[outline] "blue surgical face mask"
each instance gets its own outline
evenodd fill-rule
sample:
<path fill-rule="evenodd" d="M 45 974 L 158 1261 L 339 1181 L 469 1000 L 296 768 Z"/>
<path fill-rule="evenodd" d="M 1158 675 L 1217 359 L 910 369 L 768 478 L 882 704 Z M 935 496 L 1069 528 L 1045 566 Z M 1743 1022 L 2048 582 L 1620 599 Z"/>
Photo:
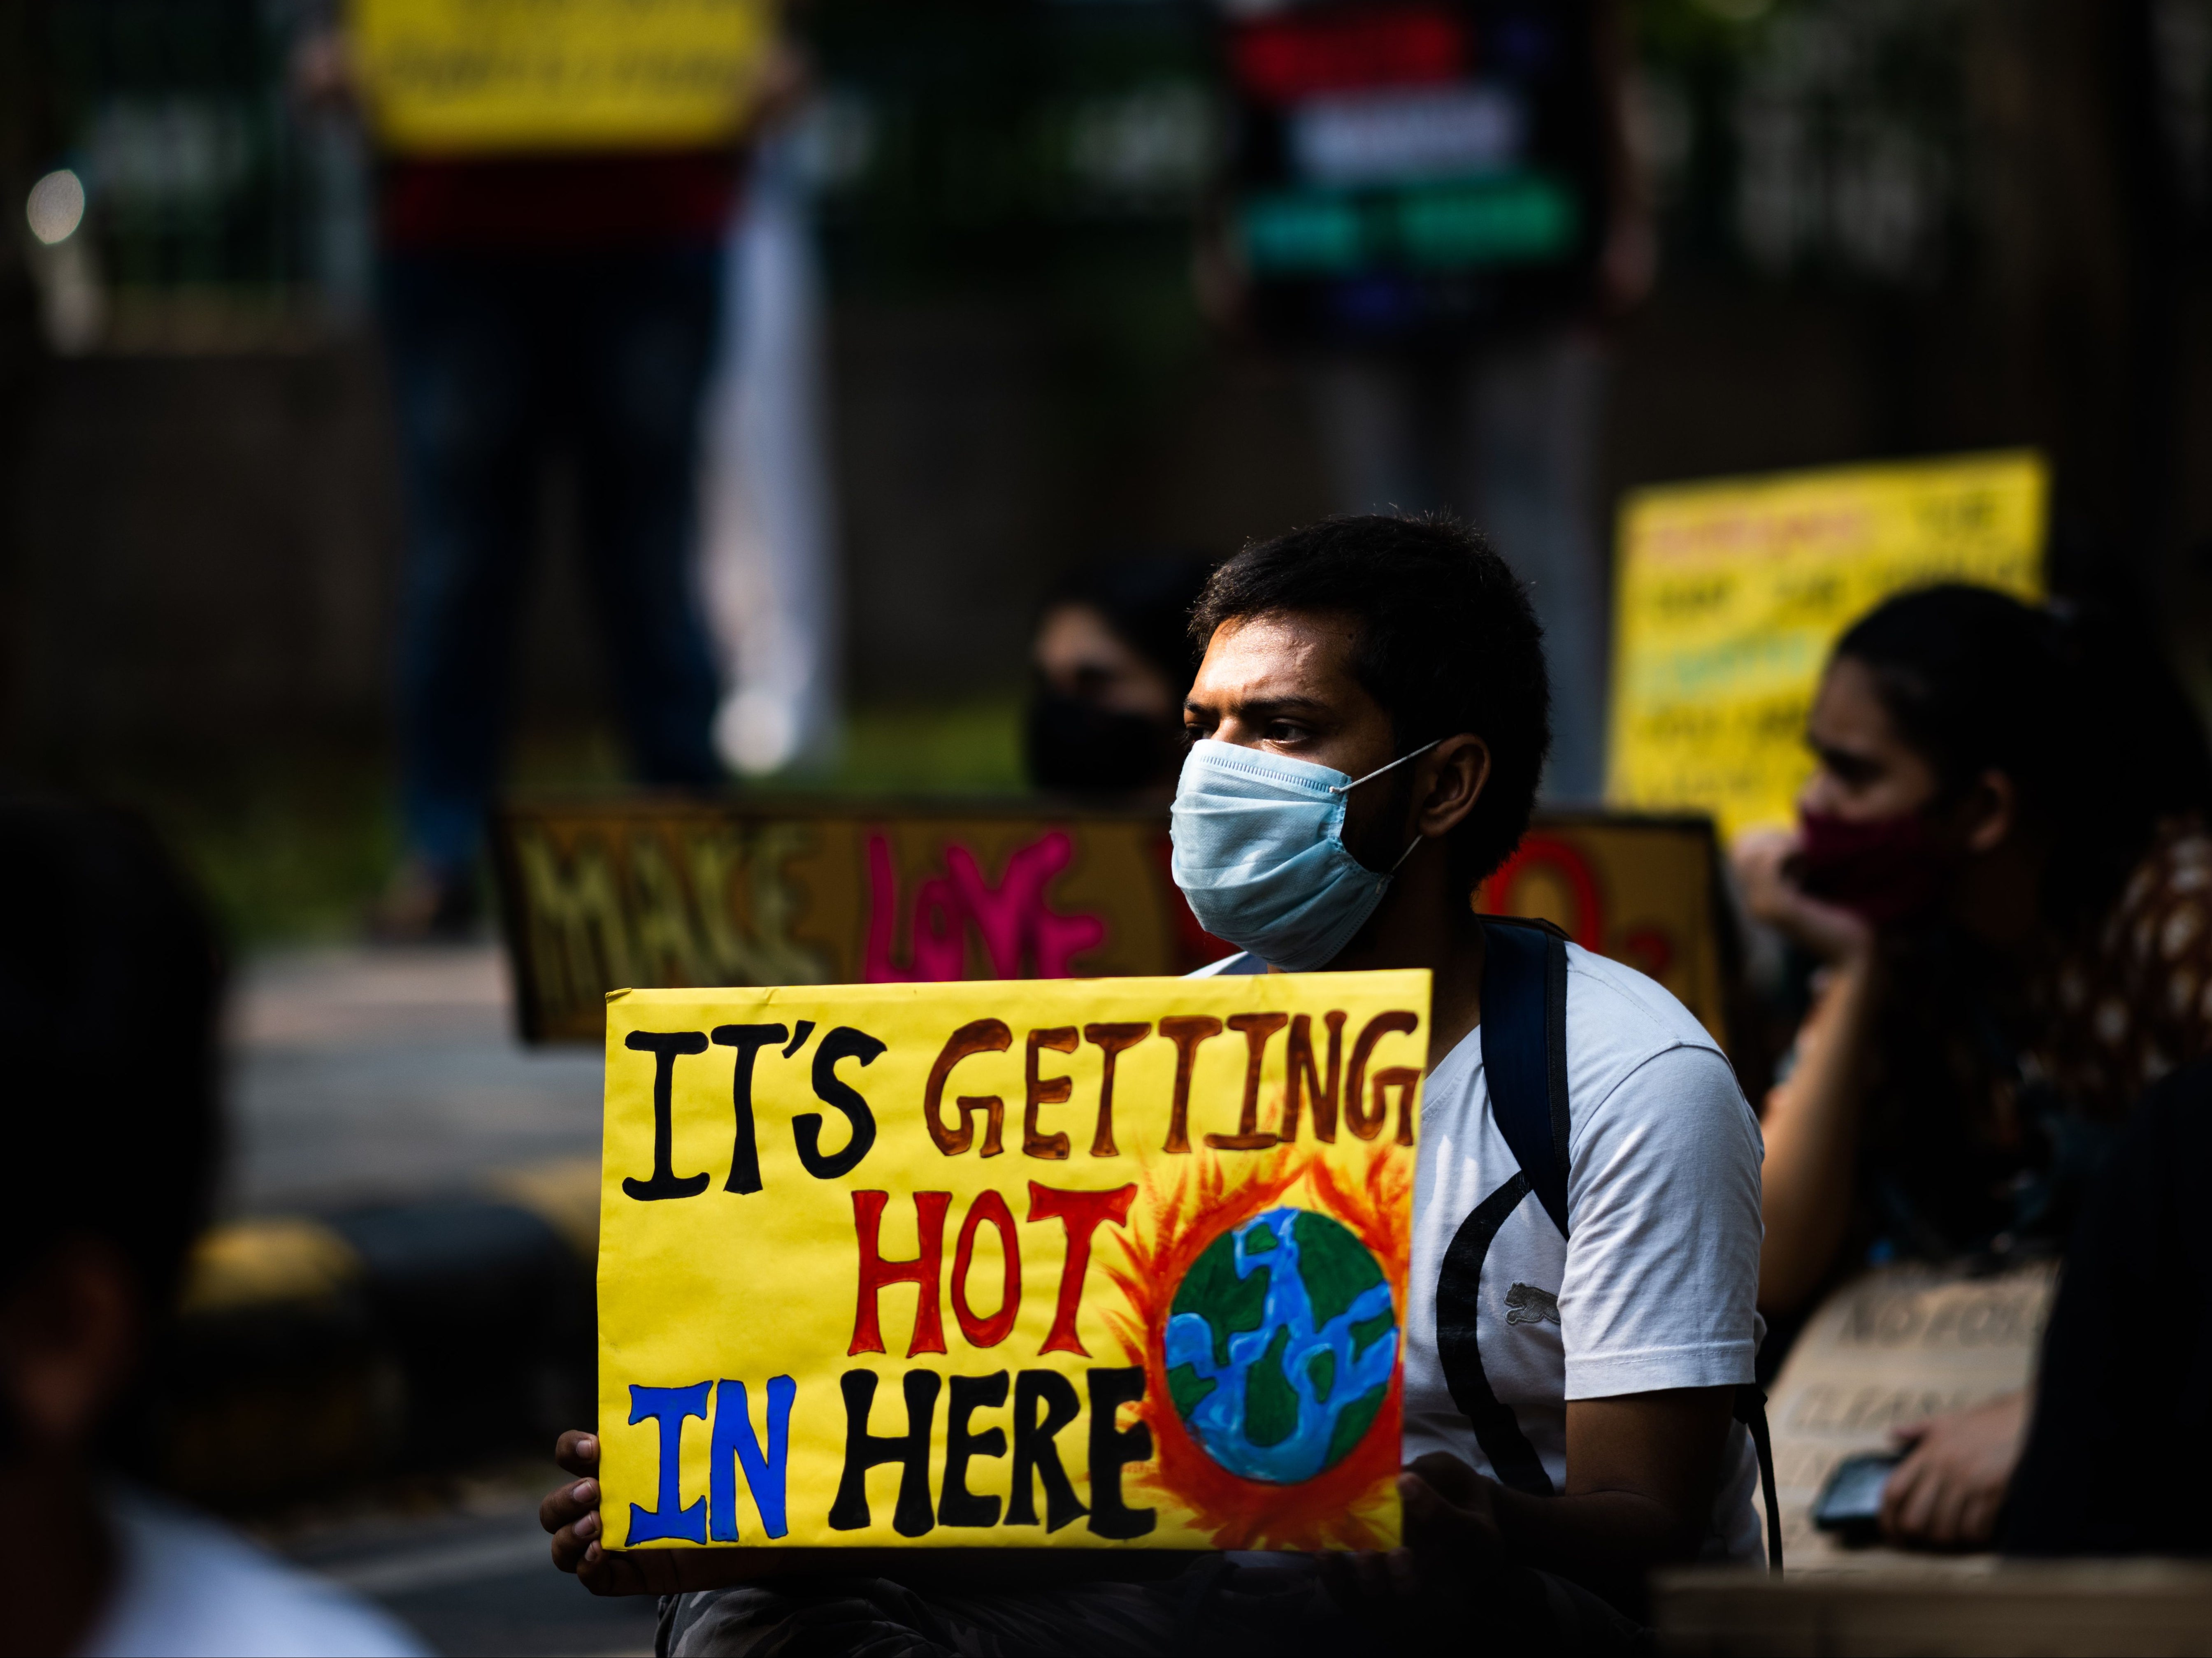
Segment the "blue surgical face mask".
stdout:
<path fill-rule="evenodd" d="M 1171 816 L 1174 878 L 1203 928 L 1285 971 L 1315 971 L 1339 955 L 1373 914 L 1396 872 L 1376 873 L 1352 857 L 1342 837 L 1349 792 L 1437 746 L 1431 743 L 1358 780 L 1326 767 L 1211 739 L 1194 743 L 1183 763 Z M 1421 840 L 1418 835 L 1396 860 L 1401 865 Z"/>

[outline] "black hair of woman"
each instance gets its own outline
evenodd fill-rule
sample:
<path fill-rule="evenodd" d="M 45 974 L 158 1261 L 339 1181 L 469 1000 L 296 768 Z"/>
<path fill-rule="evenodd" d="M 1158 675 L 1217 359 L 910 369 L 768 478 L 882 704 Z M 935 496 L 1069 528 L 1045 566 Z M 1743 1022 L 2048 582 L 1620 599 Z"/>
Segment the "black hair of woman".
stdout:
<path fill-rule="evenodd" d="M 1181 705 L 1195 671 L 1198 653 L 1188 638 L 1188 618 L 1214 563 L 1202 554 L 1169 551 L 1144 554 L 1080 568 L 1054 585 L 1040 607 L 1032 649 L 1037 685 L 1028 714 L 1024 746 L 1030 780 L 1042 787 L 1075 794 L 1126 797 L 1171 791 L 1182 750 Z"/>
<path fill-rule="evenodd" d="M 1940 802 L 1952 801 L 1988 771 L 2002 772 L 2017 793 L 2022 817 L 2049 837 L 2045 895 L 2049 920 L 2071 920 L 2107 903 L 2165 822 L 2212 811 L 2212 753 L 2199 720 L 2154 644 L 2106 611 L 2059 603 L 2039 608 L 1987 587 L 1948 583 L 1893 597 L 1850 626 L 1833 653 L 1868 669 L 1884 710 L 1903 738 L 1926 758 L 1938 778 Z"/>

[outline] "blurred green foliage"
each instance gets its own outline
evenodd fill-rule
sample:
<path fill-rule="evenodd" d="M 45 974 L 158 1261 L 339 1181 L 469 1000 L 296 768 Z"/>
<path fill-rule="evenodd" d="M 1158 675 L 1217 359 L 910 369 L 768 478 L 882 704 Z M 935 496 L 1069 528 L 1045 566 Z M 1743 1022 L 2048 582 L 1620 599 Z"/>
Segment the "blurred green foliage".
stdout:
<path fill-rule="evenodd" d="M 357 935 L 400 850 L 391 756 L 381 749 L 362 745 L 258 753 L 224 767 L 202 765 L 175 772 L 152 766 L 76 786 L 138 811 L 155 824 L 207 892 L 233 939 L 243 949 L 278 943 L 339 940 Z M 1011 697 L 936 708 L 864 708 L 850 714 L 840 761 L 820 770 L 747 786 L 751 798 L 1000 796 L 1023 793 L 1019 700 Z M 586 797 L 626 786 L 620 745 L 605 726 L 568 733 L 526 735 L 515 745 L 507 786 L 517 797 Z"/>

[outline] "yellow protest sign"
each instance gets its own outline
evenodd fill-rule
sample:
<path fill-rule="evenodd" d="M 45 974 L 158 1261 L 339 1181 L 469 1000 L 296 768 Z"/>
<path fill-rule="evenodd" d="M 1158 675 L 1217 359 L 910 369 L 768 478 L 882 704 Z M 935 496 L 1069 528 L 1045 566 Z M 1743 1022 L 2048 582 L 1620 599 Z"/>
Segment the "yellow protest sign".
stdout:
<path fill-rule="evenodd" d="M 738 137 L 776 30 L 776 0 L 350 0 L 351 39 L 367 108 L 380 142 L 402 153 L 442 154 L 712 146 Z"/>
<path fill-rule="evenodd" d="M 1390 1547 L 1397 1541 L 1401 1373 L 1416 1128 L 1428 1040 L 1429 974 L 1395 973 L 619 992 L 610 997 L 599 1288 L 603 1516 L 609 1546 Z"/>
<path fill-rule="evenodd" d="M 1811 763 L 1802 743 L 1805 720 L 1830 646 L 1850 623 L 1891 594 L 1943 580 L 1976 583 L 2039 598 L 2048 479 L 2039 457 L 2021 452 L 1650 489 L 1630 495 L 1620 522 L 1608 804 L 1644 810 L 1711 810 L 1726 836 L 1753 825 L 1786 822 Z"/>

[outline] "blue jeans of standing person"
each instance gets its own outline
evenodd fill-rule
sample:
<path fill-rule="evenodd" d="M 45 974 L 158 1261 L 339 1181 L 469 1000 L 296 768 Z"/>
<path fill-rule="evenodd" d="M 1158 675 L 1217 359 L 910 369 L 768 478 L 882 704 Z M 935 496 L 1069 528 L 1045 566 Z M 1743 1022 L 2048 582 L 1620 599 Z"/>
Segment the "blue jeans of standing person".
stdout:
<path fill-rule="evenodd" d="M 701 398 L 717 333 L 720 255 L 709 246 L 577 252 L 404 251 L 386 258 L 382 311 L 393 377 L 410 521 L 398 664 L 403 811 L 410 852 L 443 880 L 460 880 L 476 859 L 505 738 L 516 629 L 535 536 L 540 478 L 548 455 L 564 454 L 574 466 L 587 586 L 607 649 L 619 715 L 639 780 L 664 787 L 707 786 L 722 775 L 710 738 L 719 688 L 693 565 Z"/>

